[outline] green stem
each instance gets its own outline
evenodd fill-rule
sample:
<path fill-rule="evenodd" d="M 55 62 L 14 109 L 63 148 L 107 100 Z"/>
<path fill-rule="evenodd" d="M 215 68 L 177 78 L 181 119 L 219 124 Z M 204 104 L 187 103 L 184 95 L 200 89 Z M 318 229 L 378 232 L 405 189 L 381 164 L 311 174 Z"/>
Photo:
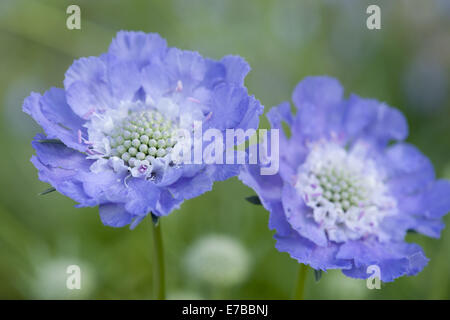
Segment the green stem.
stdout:
<path fill-rule="evenodd" d="M 153 243 L 154 247 L 153 254 L 153 260 L 154 278 L 153 280 L 154 284 L 154 288 L 156 299 L 161 300 L 165 300 L 166 295 L 165 290 L 165 274 L 164 259 L 163 246 L 161 232 L 161 222 L 159 218 L 158 221 L 152 221 L 153 230 Z"/>
<path fill-rule="evenodd" d="M 304 291 L 306 280 L 306 276 L 308 269 L 307 265 L 303 264 L 299 264 L 299 267 L 297 275 L 296 287 L 294 292 L 294 296 L 293 299 L 296 300 L 303 300 L 304 298 Z"/>

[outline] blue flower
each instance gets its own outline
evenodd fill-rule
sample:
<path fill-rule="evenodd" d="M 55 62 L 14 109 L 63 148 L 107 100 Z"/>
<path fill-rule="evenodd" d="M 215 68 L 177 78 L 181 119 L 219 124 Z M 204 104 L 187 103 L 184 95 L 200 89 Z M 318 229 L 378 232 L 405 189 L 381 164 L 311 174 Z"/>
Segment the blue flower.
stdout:
<path fill-rule="evenodd" d="M 186 199 L 196 197 L 211 189 L 214 181 L 226 179 L 239 173 L 240 165 L 192 164 L 176 163 L 172 154 L 175 147 L 183 142 L 178 140 L 177 129 L 191 130 L 196 122 L 223 131 L 229 128 L 256 129 L 263 108 L 253 96 L 249 96 L 243 82 L 250 69 L 248 64 L 239 56 L 227 56 L 218 61 L 204 58 L 196 52 L 186 51 L 167 47 L 166 41 L 156 34 L 120 31 L 111 43 L 108 52 L 96 57 L 81 58 L 75 61 L 65 74 L 64 89 L 52 88 L 43 94 L 33 93 L 24 101 L 23 109 L 44 129 L 45 134 L 38 134 L 32 143 L 37 154 L 30 159 L 39 172 L 40 179 L 51 184 L 56 190 L 78 202 L 78 207 L 99 206 L 100 218 L 105 225 L 119 227 L 130 224 L 133 228 L 150 212 L 157 216 L 167 215 Z"/>
<path fill-rule="evenodd" d="M 431 237 L 438 238 L 444 226 L 441 219 L 450 209 L 450 183 L 445 180 L 436 180 L 432 164 L 416 147 L 403 141 L 408 135 L 407 123 L 401 112 L 375 100 L 352 95 L 347 99 L 343 99 L 343 89 L 337 80 L 327 77 L 308 77 L 298 84 L 292 96 L 297 112 L 292 114 L 290 104 L 286 102 L 269 110 L 268 117 L 273 129 L 280 129 L 280 169 L 278 174 L 270 176 L 260 175 L 260 165 L 249 165 L 240 173 L 240 179 L 257 192 L 264 207 L 270 211 L 269 227 L 276 230 L 277 250 L 289 253 L 291 257 L 318 270 L 341 269 L 345 275 L 355 278 L 368 278 L 367 267 L 375 264 L 380 268 L 382 281 L 391 281 L 403 275 L 415 275 L 423 269 L 428 260 L 419 245 L 404 242 L 407 231 L 413 230 Z M 290 129 L 290 138 L 283 132 L 283 121 Z"/>

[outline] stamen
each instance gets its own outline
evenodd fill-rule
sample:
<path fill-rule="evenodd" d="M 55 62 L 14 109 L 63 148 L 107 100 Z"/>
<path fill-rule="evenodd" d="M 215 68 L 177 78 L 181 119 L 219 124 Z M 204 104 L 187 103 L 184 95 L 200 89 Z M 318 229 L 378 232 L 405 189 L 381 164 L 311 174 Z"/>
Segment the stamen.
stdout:
<path fill-rule="evenodd" d="M 95 108 L 91 108 L 89 111 L 82 116 L 83 119 L 88 120 L 91 115 L 95 112 Z"/>
<path fill-rule="evenodd" d="M 181 92 L 183 89 L 183 85 L 181 80 L 178 80 L 177 82 L 177 86 L 175 90 L 177 92 Z"/>
<path fill-rule="evenodd" d="M 208 114 L 205 118 L 203 122 L 205 122 L 209 120 L 209 118 L 210 120 L 213 114 L 213 112 L 212 112 L 208 113 Z"/>
<path fill-rule="evenodd" d="M 145 173 L 147 171 L 148 167 L 147 165 L 140 165 L 139 169 L 138 169 L 141 174 Z"/>
<path fill-rule="evenodd" d="M 193 97 L 188 97 L 187 100 L 192 102 L 200 104 L 201 102 L 201 101 Z"/>

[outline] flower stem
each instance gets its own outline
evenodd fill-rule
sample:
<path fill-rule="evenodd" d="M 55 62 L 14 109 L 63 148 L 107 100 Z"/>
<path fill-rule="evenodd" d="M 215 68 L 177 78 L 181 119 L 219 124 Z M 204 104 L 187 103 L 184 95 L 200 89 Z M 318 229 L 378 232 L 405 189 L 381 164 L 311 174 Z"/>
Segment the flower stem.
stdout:
<path fill-rule="evenodd" d="M 297 275 L 296 287 L 294 293 L 293 299 L 296 300 L 303 300 L 304 298 L 304 291 L 306 280 L 306 276 L 308 269 L 307 265 L 303 264 L 300 263 Z"/>
<path fill-rule="evenodd" d="M 154 248 L 153 253 L 154 287 L 155 295 L 157 300 L 165 300 L 166 293 L 165 292 L 165 274 L 164 259 L 163 246 L 161 232 L 161 223 L 160 219 L 153 219 L 152 223 L 153 229 L 153 244 Z"/>

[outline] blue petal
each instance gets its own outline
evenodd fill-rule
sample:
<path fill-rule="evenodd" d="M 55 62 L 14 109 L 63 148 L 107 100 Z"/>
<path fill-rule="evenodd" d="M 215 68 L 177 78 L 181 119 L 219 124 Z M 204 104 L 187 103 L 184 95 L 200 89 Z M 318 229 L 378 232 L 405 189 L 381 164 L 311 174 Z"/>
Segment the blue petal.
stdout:
<path fill-rule="evenodd" d="M 156 103 L 160 98 L 168 92 L 176 87 L 176 83 L 174 81 L 170 76 L 162 64 L 155 63 L 145 67 L 142 71 L 142 84 L 147 96 L 150 97 L 150 102 Z"/>
<path fill-rule="evenodd" d="M 267 117 L 270 123 L 272 129 L 282 129 L 282 122 L 285 122 L 289 127 L 293 125 L 293 116 L 291 111 L 291 107 L 289 102 L 284 102 L 276 106 L 271 108 L 267 114 Z"/>
<path fill-rule="evenodd" d="M 419 245 L 400 242 L 396 242 L 380 243 L 372 239 L 364 241 L 352 241 L 342 244 L 337 257 L 343 259 L 353 259 L 353 268 L 349 270 L 344 270 L 343 273 L 350 277 L 359 278 L 366 278 L 370 276 L 366 271 L 368 266 L 372 265 L 376 265 L 380 268 L 381 274 L 381 280 L 384 282 L 389 282 L 401 276 L 407 275 L 409 276 L 417 274 L 424 268 L 428 261 Z"/>
<path fill-rule="evenodd" d="M 351 262 L 347 260 L 335 258 L 339 248 L 336 244 L 330 242 L 327 247 L 323 247 L 317 246 L 308 240 L 297 235 L 295 235 L 288 237 L 283 237 L 276 234 L 274 237 L 277 240 L 276 247 L 279 251 L 289 253 L 290 256 L 300 262 L 309 265 L 314 269 L 318 270 L 339 269 L 347 269 L 351 267 Z"/>
<path fill-rule="evenodd" d="M 164 62 L 168 72 L 172 77 L 176 81 L 180 80 L 183 84 L 183 88 L 187 87 L 192 87 L 196 86 L 204 79 L 206 71 L 206 66 L 204 58 L 200 54 L 196 52 L 182 50 L 175 48 L 170 48 L 167 53 Z"/>
<path fill-rule="evenodd" d="M 244 85 L 244 80 L 246 76 L 250 70 L 250 66 L 242 57 L 238 56 L 228 55 L 221 59 L 221 63 L 225 66 L 226 72 L 225 81 L 231 83 L 238 85 Z"/>
<path fill-rule="evenodd" d="M 204 129 L 213 128 L 220 130 L 235 128 L 238 127 L 247 112 L 249 107 L 250 99 L 245 88 L 228 85 L 223 84 L 215 88 L 213 93 L 211 110 L 212 114 L 211 118 L 203 125 Z"/>
<path fill-rule="evenodd" d="M 365 99 L 355 95 L 351 95 L 346 105 L 345 126 L 345 130 L 350 141 L 355 141 L 361 139 L 370 143 L 377 147 L 385 147 L 390 141 L 395 140 L 400 141 L 405 139 L 408 134 L 408 126 L 405 118 L 402 113 L 398 110 L 390 107 L 373 99 Z"/>
<path fill-rule="evenodd" d="M 96 173 L 92 172 L 80 173 L 80 180 L 83 181 L 84 190 L 89 196 L 95 199 L 100 203 L 107 203 L 111 202 L 118 203 L 126 202 L 128 200 L 129 192 L 129 188 L 126 187 L 125 182 L 125 174 L 117 174 L 111 169 Z"/>
<path fill-rule="evenodd" d="M 210 166 L 212 172 L 211 175 L 213 180 L 216 181 L 223 181 L 238 175 L 240 171 L 241 165 L 239 164 L 214 164 Z M 225 160 L 225 154 L 224 156 L 223 160 L 224 158 Z M 236 156 L 235 159 L 237 159 Z"/>
<path fill-rule="evenodd" d="M 333 132 L 337 134 L 340 132 L 343 115 L 342 103 L 343 95 L 343 89 L 340 83 L 334 78 L 322 76 L 316 77 L 307 77 L 297 85 L 293 92 L 292 99 L 298 110 L 291 130 L 293 135 L 303 137 L 303 139 L 314 140 L 329 136 Z"/>
<path fill-rule="evenodd" d="M 432 237 L 439 237 L 443 226 L 441 218 L 450 211 L 450 182 L 446 180 L 438 180 L 428 183 L 427 185 L 421 192 L 406 196 L 399 197 L 397 200 L 398 204 L 399 214 L 401 216 L 407 215 L 412 221 L 410 224 L 397 226 L 405 228 L 412 229 Z"/>
<path fill-rule="evenodd" d="M 278 235 L 284 237 L 291 235 L 294 232 L 291 226 L 287 221 L 282 203 L 279 201 L 271 201 L 269 206 L 265 204 L 265 208 L 270 211 L 269 222 L 269 229 L 275 229 Z"/>
<path fill-rule="evenodd" d="M 68 101 L 74 112 L 81 117 L 86 118 L 94 111 L 100 112 L 105 109 L 110 108 L 115 108 L 120 101 L 125 100 L 131 100 L 135 95 L 141 85 L 141 75 L 136 64 L 129 61 L 116 61 L 115 57 L 110 55 L 103 55 L 100 57 L 95 57 L 83 58 L 76 60 L 68 70 L 65 75 L 64 85 L 67 92 Z"/>
<path fill-rule="evenodd" d="M 405 195 L 417 193 L 427 186 L 435 177 L 434 170 L 432 165 L 428 158 L 423 155 L 417 148 L 412 145 L 404 143 L 399 143 L 386 149 L 384 164 L 387 172 L 388 185 L 391 191 L 397 195 Z"/>
<path fill-rule="evenodd" d="M 213 89 L 214 87 L 224 83 L 228 83 L 239 86 L 243 86 L 245 77 L 250 70 L 250 67 L 246 61 L 242 57 L 238 56 L 229 55 L 224 57 L 219 61 L 212 60 L 207 58 L 205 59 L 206 65 L 206 73 L 202 85 L 209 89 Z"/>
<path fill-rule="evenodd" d="M 41 134 L 37 134 L 32 142 L 32 146 L 36 151 L 37 156 L 41 162 L 45 165 L 49 166 L 78 171 L 88 171 L 92 161 L 85 158 L 85 155 L 75 150 L 68 148 L 64 144 L 56 142 L 38 142 L 40 141 L 44 141 L 48 138 Z"/>
<path fill-rule="evenodd" d="M 260 165 L 247 165 L 242 168 L 240 173 L 239 178 L 242 182 L 254 190 L 258 194 L 260 198 L 263 203 L 267 201 L 281 201 L 281 193 L 283 185 L 283 181 L 279 175 L 264 175 L 264 176 L 260 174 Z"/>
<path fill-rule="evenodd" d="M 158 216 L 163 216 L 167 215 L 173 211 L 174 210 L 179 208 L 181 204 L 184 200 L 183 198 L 176 198 L 166 189 L 165 189 L 161 191 L 160 197 L 155 210 L 152 213 Z"/>
<path fill-rule="evenodd" d="M 29 97 L 25 99 L 23 106 L 23 111 L 30 115 L 45 131 L 48 139 L 58 139 L 71 148 L 81 151 L 86 151 L 86 146 L 79 142 L 78 131 L 86 137 L 86 131 L 83 127 L 84 121 L 75 114 L 72 111 L 66 101 L 64 90 L 55 88 L 52 88 L 42 96 L 37 93 L 32 93 Z"/>
<path fill-rule="evenodd" d="M 87 83 L 85 82 L 77 81 L 70 85 L 70 87 L 66 88 L 66 96 L 68 104 L 77 115 L 87 120 L 94 112 L 99 113 L 110 108 L 116 108 L 118 105 L 118 101 L 114 100 L 112 96 L 111 90 L 108 84 L 103 82 L 96 82 L 98 83 L 91 82 Z"/>
<path fill-rule="evenodd" d="M 264 208 L 270 212 L 269 221 L 269 229 L 276 229 L 279 234 L 283 236 L 290 234 L 292 231 L 290 226 L 286 219 L 281 201 L 281 193 L 283 182 L 279 175 L 270 175 L 262 176 L 260 173 L 261 166 L 257 165 L 246 165 L 241 168 L 239 179 L 245 184 L 254 190 L 257 194 Z"/>
<path fill-rule="evenodd" d="M 129 62 L 117 62 L 113 63 L 108 60 L 108 66 L 107 70 L 108 74 L 108 80 L 112 95 L 119 101 L 131 101 L 134 97 L 140 88 L 142 83 L 141 74 L 137 67 L 135 63 Z"/>
<path fill-rule="evenodd" d="M 250 128 L 254 129 L 258 129 L 259 123 L 259 116 L 263 114 L 264 108 L 256 98 L 252 95 L 253 96 L 249 96 L 249 98 L 245 114 L 243 116 L 239 124 L 236 128 L 240 128 L 245 130 Z"/>
<path fill-rule="evenodd" d="M 201 173 L 192 177 L 184 177 L 180 179 L 175 183 L 168 187 L 168 191 L 171 193 L 174 198 L 181 199 L 190 199 L 198 196 L 212 189 L 213 181 L 209 175 Z"/>
<path fill-rule="evenodd" d="M 105 225 L 113 227 L 122 227 L 131 223 L 132 219 L 132 215 L 127 212 L 122 204 L 106 203 L 108 204 L 103 204 L 99 206 L 99 212 L 102 223 Z"/>
<path fill-rule="evenodd" d="M 84 206 L 94 206 L 97 202 L 86 193 L 83 187 L 83 183 L 80 177 L 80 173 L 88 170 L 89 165 L 89 161 L 85 159 L 82 154 L 59 143 L 40 143 L 36 141 L 46 137 L 38 134 L 32 144 L 36 151 L 37 155 L 32 157 L 31 161 L 38 170 L 40 180 L 51 184 L 59 192 L 75 200 Z"/>
<path fill-rule="evenodd" d="M 441 218 L 450 211 L 450 182 L 447 180 L 437 180 L 424 192 L 423 199 L 423 203 L 426 207 L 424 213 L 425 217 L 432 218 Z"/>
<path fill-rule="evenodd" d="M 135 63 L 139 69 L 141 69 L 153 62 L 162 60 L 166 53 L 167 49 L 166 39 L 161 38 L 158 34 L 152 33 L 149 34 L 142 32 L 119 31 L 110 46 L 108 53 L 117 59 L 117 61 Z"/>
<path fill-rule="evenodd" d="M 331 77 L 325 76 L 316 76 L 312 77 L 305 77 L 296 87 L 292 95 L 292 99 L 297 108 L 301 109 L 304 104 L 313 105 L 317 107 L 320 113 L 326 112 L 327 109 L 334 107 L 341 102 L 343 95 L 343 89 L 339 81 Z"/>
<path fill-rule="evenodd" d="M 103 58 L 97 57 L 82 58 L 75 61 L 65 74 L 64 86 L 66 91 L 66 98 L 69 105 L 76 114 L 86 120 L 94 111 L 98 112 L 105 109 L 115 107 L 115 103 L 112 98 L 112 94 L 107 77 L 107 68 L 104 55 Z"/>
<path fill-rule="evenodd" d="M 433 238 L 439 238 L 442 230 L 445 228 L 445 224 L 439 219 L 428 219 L 419 217 L 415 217 L 415 224 L 410 227 L 410 229 L 414 229 L 418 232 Z"/>
<path fill-rule="evenodd" d="M 155 210 L 160 194 L 160 189 L 151 181 L 143 179 L 130 179 L 128 184 L 129 192 L 127 202 L 125 206 L 127 211 L 134 215 L 145 215 Z"/>
<path fill-rule="evenodd" d="M 288 184 L 285 184 L 283 188 L 282 195 L 283 207 L 285 211 L 286 218 L 294 230 L 298 232 L 303 237 L 313 242 L 317 245 L 322 247 L 327 246 L 328 240 L 324 230 L 320 228 L 313 218 L 306 215 L 311 214 L 311 210 L 304 204 L 303 200 L 296 191 L 295 188 Z"/>
<path fill-rule="evenodd" d="M 66 89 L 70 87 L 74 83 L 79 81 L 87 84 L 88 83 L 106 82 L 106 68 L 105 59 L 98 57 L 84 57 L 74 61 L 73 63 L 65 73 L 64 86 Z"/>

